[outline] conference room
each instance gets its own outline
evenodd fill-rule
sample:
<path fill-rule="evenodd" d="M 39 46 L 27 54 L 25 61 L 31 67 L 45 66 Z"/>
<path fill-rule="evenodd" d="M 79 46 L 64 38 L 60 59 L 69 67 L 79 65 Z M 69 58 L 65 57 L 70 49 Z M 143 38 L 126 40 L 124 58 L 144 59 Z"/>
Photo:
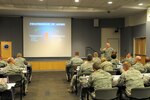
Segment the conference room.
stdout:
<path fill-rule="evenodd" d="M 150 99 L 150 57 L 150 13 L 150 0 L 0 0 L 0 100 L 76 100 L 103 100 L 114 99 L 118 100 L 141 99 L 145 100 Z M 128 83 L 128 80 L 132 80 L 135 82 Z"/>

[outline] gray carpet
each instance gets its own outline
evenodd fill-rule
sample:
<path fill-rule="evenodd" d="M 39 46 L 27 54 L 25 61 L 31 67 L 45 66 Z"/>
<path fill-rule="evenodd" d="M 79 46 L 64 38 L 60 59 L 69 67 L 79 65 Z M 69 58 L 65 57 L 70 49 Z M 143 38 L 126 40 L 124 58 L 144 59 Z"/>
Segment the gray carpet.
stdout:
<path fill-rule="evenodd" d="M 71 94 L 67 92 L 67 87 L 68 89 L 69 84 L 66 80 L 65 76 L 65 72 L 60 72 L 60 71 L 58 72 L 35 72 L 33 73 L 32 82 L 29 84 L 28 89 L 29 90 L 28 94 L 24 97 L 23 96 L 23 100 L 79 100 L 79 97 L 74 94 Z"/>

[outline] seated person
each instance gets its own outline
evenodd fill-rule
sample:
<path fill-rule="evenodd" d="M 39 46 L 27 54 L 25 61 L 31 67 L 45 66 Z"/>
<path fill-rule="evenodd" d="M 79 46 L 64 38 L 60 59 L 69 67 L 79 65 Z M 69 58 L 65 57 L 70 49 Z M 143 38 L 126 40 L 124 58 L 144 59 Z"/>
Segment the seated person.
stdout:
<path fill-rule="evenodd" d="M 113 71 L 113 66 L 111 62 L 107 61 L 107 59 L 106 58 L 102 58 L 101 61 L 102 62 L 100 66 L 102 70 L 103 69 L 105 71 Z"/>
<path fill-rule="evenodd" d="M 131 55 L 131 53 L 129 53 L 125 56 L 127 57 L 121 61 L 122 63 L 126 61 L 130 63 L 132 66 L 134 63 L 134 59 Z"/>
<path fill-rule="evenodd" d="M 11 57 L 7 59 L 8 66 L 7 64 L 7 66 L 2 69 L 4 70 L 0 70 L 0 73 L 4 74 L 9 75 L 19 74 L 22 75 L 23 80 L 24 78 L 24 82 L 25 86 L 24 84 L 25 90 L 24 92 L 26 95 L 27 91 L 27 87 L 28 83 L 26 78 L 22 72 L 22 69 L 19 67 L 15 65 L 15 61 L 13 57 Z"/>
<path fill-rule="evenodd" d="M 95 63 L 93 64 L 93 68 L 94 72 L 90 75 L 88 82 L 88 86 L 91 87 L 95 88 L 94 89 L 94 91 L 102 88 L 112 88 L 112 75 L 109 73 L 101 69 L 101 66 L 100 68 L 99 63 Z M 92 93 L 93 95 L 94 97 L 94 92 Z"/>
<path fill-rule="evenodd" d="M 136 56 L 135 59 L 135 64 L 133 66 L 134 69 L 138 70 L 142 73 L 146 72 L 146 70 L 141 62 L 141 57 L 140 56 Z"/>
<path fill-rule="evenodd" d="M 76 82 L 76 78 L 81 76 L 82 75 L 89 75 L 93 72 L 92 65 L 93 67 L 92 55 L 89 54 L 87 57 L 87 61 L 82 64 L 80 68 L 78 73 L 76 74 L 78 75 L 74 75 L 71 80 L 70 86 L 70 90 L 69 88 L 68 92 L 74 92 L 74 87 Z"/>
<path fill-rule="evenodd" d="M 19 53 L 17 54 L 17 58 L 15 58 L 15 65 L 21 67 L 22 68 L 26 68 L 25 61 L 26 63 L 26 59 L 22 57 L 22 55 L 23 54 Z"/>
<path fill-rule="evenodd" d="M 0 57 L 0 68 L 2 68 L 6 66 L 7 66 L 7 62 Z"/>
<path fill-rule="evenodd" d="M 144 68 L 148 71 L 146 72 L 150 73 L 150 58 L 148 57 L 147 56 L 145 60 L 146 64 L 145 63 Z"/>
<path fill-rule="evenodd" d="M 132 95 L 131 94 L 131 89 L 136 88 L 144 87 L 144 79 L 143 81 L 141 72 L 133 68 L 130 63 L 125 61 L 123 64 L 123 67 L 124 71 L 121 75 L 118 81 L 118 86 L 125 86 L 125 93 L 124 94 L 128 96 Z"/>
<path fill-rule="evenodd" d="M 116 54 L 112 54 L 111 57 L 112 58 L 111 62 L 113 65 L 113 69 L 116 69 L 117 67 L 118 64 L 119 66 L 119 61 L 116 57 L 118 56 Z"/>
<path fill-rule="evenodd" d="M 74 69 L 76 69 L 76 67 L 81 65 L 83 62 L 83 61 L 79 56 L 79 52 L 75 52 L 75 56 L 70 59 L 67 63 L 66 66 L 66 71 L 68 78 L 68 82 L 71 78 L 73 73 L 74 73 Z"/>
<path fill-rule="evenodd" d="M 100 60 L 99 56 L 97 52 L 94 52 L 93 56 L 93 60 L 94 64 L 95 62 L 100 63 L 101 63 L 101 58 Z"/>

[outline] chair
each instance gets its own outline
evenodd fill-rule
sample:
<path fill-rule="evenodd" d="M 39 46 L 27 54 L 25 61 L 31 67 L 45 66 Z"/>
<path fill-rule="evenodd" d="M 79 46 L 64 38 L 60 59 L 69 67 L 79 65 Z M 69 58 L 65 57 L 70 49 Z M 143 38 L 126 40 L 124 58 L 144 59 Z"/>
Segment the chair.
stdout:
<path fill-rule="evenodd" d="M 129 98 L 132 100 L 133 99 L 137 99 L 135 100 L 141 99 L 145 100 L 146 99 L 150 99 L 150 87 L 146 87 L 142 88 L 133 88 L 131 91 L 131 96 Z"/>
<path fill-rule="evenodd" d="M 118 71 L 115 70 L 111 71 L 106 71 L 112 75 L 116 75 L 116 72 Z"/>
<path fill-rule="evenodd" d="M 113 100 L 117 99 L 117 96 L 118 88 L 108 88 L 104 89 L 105 88 L 101 89 L 95 90 L 95 96 L 94 96 L 90 93 L 91 96 L 93 100 Z"/>
<path fill-rule="evenodd" d="M 8 75 L 9 83 L 16 83 L 15 87 L 14 88 L 20 87 L 20 100 L 22 100 L 22 95 L 24 90 L 23 85 L 24 85 L 24 81 L 21 74 L 14 74 L 12 75 Z"/>

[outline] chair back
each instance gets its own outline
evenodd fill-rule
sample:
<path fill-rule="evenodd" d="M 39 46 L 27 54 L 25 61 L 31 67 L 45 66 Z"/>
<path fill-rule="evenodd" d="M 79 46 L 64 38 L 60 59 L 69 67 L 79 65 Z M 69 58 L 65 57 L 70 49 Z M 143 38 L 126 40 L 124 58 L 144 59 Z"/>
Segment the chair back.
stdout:
<path fill-rule="evenodd" d="M 9 83 L 17 83 L 22 81 L 22 75 L 20 74 L 11 74 L 13 75 L 8 75 L 8 77 Z"/>
<path fill-rule="evenodd" d="M 109 88 L 105 89 L 99 89 L 95 91 L 95 98 L 93 99 L 100 100 L 108 100 L 117 98 L 117 94 L 118 88 Z"/>
<path fill-rule="evenodd" d="M 131 91 L 131 96 L 129 97 L 133 98 L 138 99 L 143 99 L 150 98 L 150 87 L 146 87 L 142 88 L 133 88 Z"/>
<path fill-rule="evenodd" d="M 116 75 L 116 72 L 118 71 L 115 70 L 111 71 L 106 71 L 112 75 Z"/>

